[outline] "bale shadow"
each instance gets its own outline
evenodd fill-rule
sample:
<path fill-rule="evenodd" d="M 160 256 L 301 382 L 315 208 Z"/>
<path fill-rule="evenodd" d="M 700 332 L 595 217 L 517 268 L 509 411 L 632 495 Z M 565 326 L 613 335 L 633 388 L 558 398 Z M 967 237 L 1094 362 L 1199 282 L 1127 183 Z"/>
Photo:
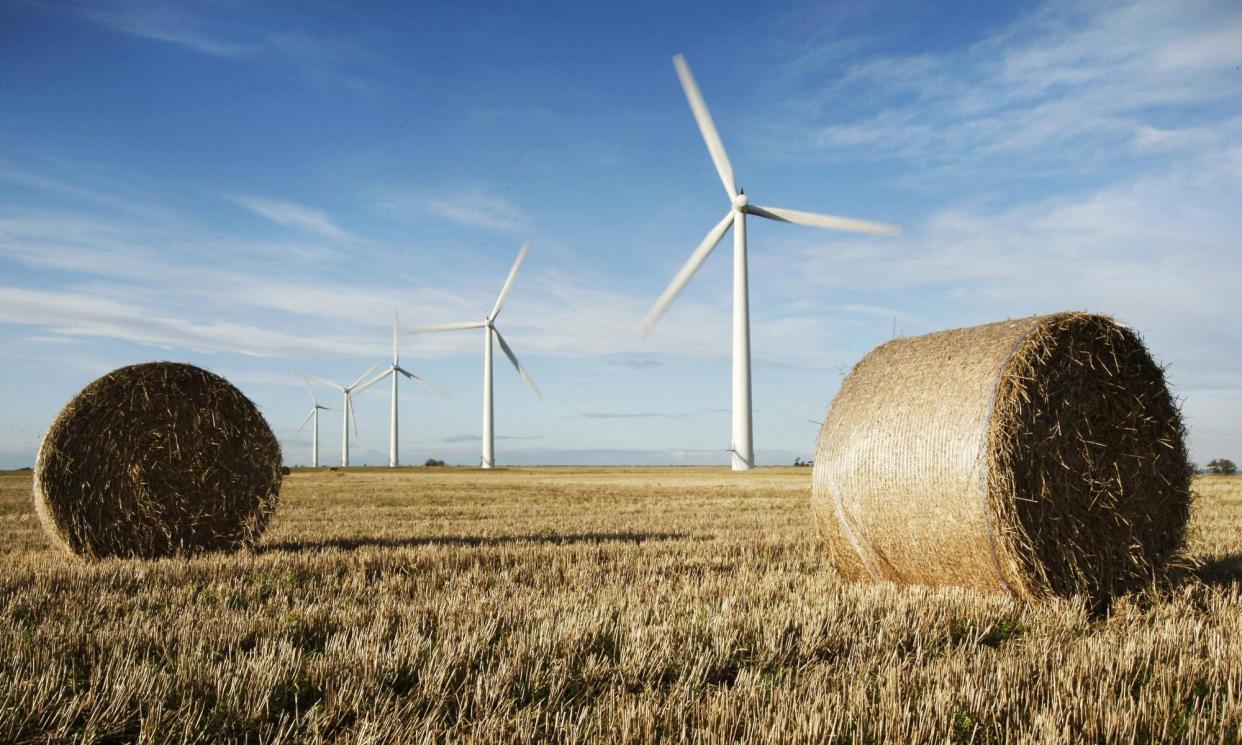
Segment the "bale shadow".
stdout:
<path fill-rule="evenodd" d="M 1201 563 L 1193 572 L 1203 583 L 1214 586 L 1225 587 L 1242 584 L 1242 553 L 1235 553 L 1218 557 Z"/>
<path fill-rule="evenodd" d="M 426 546 L 450 546 L 473 547 L 495 546 L 519 543 L 538 543 L 556 545 L 613 543 L 618 542 L 635 543 L 692 538 L 688 532 L 628 532 L 606 533 L 595 533 L 510 535 L 504 536 L 428 536 L 393 538 L 369 537 L 346 537 L 315 540 L 289 540 L 262 544 L 254 547 L 253 552 L 257 554 L 280 552 L 302 552 L 338 549 L 345 550 L 374 547 L 381 548 L 412 548 Z M 701 536 L 692 540 L 709 540 Z"/>

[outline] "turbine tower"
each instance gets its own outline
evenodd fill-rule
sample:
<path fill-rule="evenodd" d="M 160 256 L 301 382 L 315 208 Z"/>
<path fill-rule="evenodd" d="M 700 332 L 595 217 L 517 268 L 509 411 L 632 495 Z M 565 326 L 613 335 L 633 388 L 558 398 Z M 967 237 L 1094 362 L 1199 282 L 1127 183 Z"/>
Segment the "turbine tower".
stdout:
<path fill-rule="evenodd" d="M 358 384 L 372 373 L 379 363 L 375 363 L 371 367 L 348 386 L 344 386 L 313 375 L 309 376 L 313 380 L 337 389 L 343 393 L 343 404 L 342 408 L 343 416 L 341 466 L 349 467 L 349 426 L 352 419 L 355 435 L 357 435 L 356 416 L 353 409 L 352 396 L 364 390 L 379 379 L 372 380 L 362 385 Z"/>
<path fill-rule="evenodd" d="M 542 397 L 540 392 L 496 327 L 495 322 L 511 290 L 518 272 L 529 250 L 529 243 L 524 243 L 491 311 L 483 320 L 433 325 L 413 329 L 411 333 L 432 332 L 484 328 L 483 423 L 481 467 L 487 469 L 495 467 L 494 453 L 493 360 L 493 339 L 497 342 L 518 373 L 538 398 Z"/>
<path fill-rule="evenodd" d="M 658 299 L 641 325 L 642 334 L 647 334 L 690 280 L 731 226 L 734 232 L 733 285 L 732 430 L 731 454 L 733 471 L 745 471 L 754 468 L 752 416 L 747 244 L 746 239 L 746 218 L 748 214 L 778 221 L 831 229 L 873 233 L 896 234 L 901 230 L 895 226 L 821 214 L 750 204 L 747 195 L 736 185 L 732 168 L 719 135 L 698 87 L 684 58 L 676 54 L 673 61 L 690 106 L 730 202 L 729 211 L 709 232 Z"/>
<path fill-rule="evenodd" d="M 397 467 L 398 461 L 398 376 L 402 375 L 427 387 L 442 397 L 448 398 L 448 394 L 436 386 L 406 370 L 400 366 L 399 357 L 398 326 L 398 312 L 394 308 L 392 339 L 393 343 L 392 360 L 390 366 L 379 375 L 364 385 L 363 389 L 391 375 L 391 419 L 389 467 Z"/>
<path fill-rule="evenodd" d="M 312 429 L 312 452 L 311 467 L 318 467 L 319 443 L 319 423 L 318 418 L 320 410 L 337 410 L 330 407 L 326 407 L 319 404 L 308 379 L 304 373 L 304 384 L 312 401 L 312 407 L 306 418 L 305 418 L 297 431 L 298 434 L 304 429 L 307 423 L 313 420 Z"/>

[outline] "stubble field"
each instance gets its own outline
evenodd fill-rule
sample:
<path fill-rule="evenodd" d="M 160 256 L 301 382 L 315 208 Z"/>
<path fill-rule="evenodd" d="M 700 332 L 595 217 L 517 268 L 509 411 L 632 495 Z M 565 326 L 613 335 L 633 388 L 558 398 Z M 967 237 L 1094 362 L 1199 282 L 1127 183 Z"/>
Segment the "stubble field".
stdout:
<path fill-rule="evenodd" d="M 693 742 L 1015 742 L 1238 742 L 1242 718 L 1242 479 L 1201 478 L 1189 553 L 1203 564 L 1176 587 L 1123 599 L 1102 616 L 1071 600 L 1037 608 L 962 591 L 843 584 L 825 567 L 808 508 L 810 469 L 767 469 L 737 476 L 723 469 L 403 469 L 296 472 L 287 477 L 277 520 L 254 553 L 183 560 L 81 562 L 50 550 L 32 510 L 29 472 L 0 474 L 0 742 L 164 742 L 229 740 L 259 742 L 650 742 L 662 740 Z"/>

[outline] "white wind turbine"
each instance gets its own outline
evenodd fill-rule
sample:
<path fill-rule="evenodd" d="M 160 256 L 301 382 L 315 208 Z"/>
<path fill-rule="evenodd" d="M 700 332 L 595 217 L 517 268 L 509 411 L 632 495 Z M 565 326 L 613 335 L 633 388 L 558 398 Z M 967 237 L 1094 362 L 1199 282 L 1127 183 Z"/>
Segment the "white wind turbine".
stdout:
<path fill-rule="evenodd" d="M 337 389 L 343 393 L 343 403 L 342 410 L 343 414 L 342 447 L 341 465 L 346 468 L 349 464 L 349 427 L 352 419 L 355 435 L 357 435 L 356 416 L 353 409 L 352 399 L 353 395 L 360 392 L 378 381 L 378 378 L 361 385 L 358 384 L 372 373 L 379 363 L 375 363 L 371 367 L 348 386 L 344 386 L 313 375 L 309 376 L 313 380 Z"/>
<path fill-rule="evenodd" d="M 642 333 L 648 333 L 732 226 L 734 233 L 733 290 L 732 429 L 732 467 L 736 472 L 754 468 L 751 409 L 750 348 L 746 218 L 748 214 L 775 220 L 817 227 L 860 232 L 895 234 L 901 230 L 895 226 L 815 213 L 752 205 L 743 191 L 738 188 L 722 142 L 685 59 L 679 54 L 672 58 L 684 91 L 730 201 L 729 211 L 698 246 L 658 299 L 641 325 Z"/>
<path fill-rule="evenodd" d="M 303 374 L 304 383 L 312 401 L 312 408 L 297 431 L 299 433 L 304 429 L 307 423 L 313 420 L 312 429 L 312 452 L 311 467 L 318 467 L 319 443 L 319 422 L 318 418 L 320 410 L 336 410 L 334 408 L 323 406 L 318 402 L 307 376 Z"/>
<path fill-rule="evenodd" d="M 493 468 L 495 464 L 494 457 L 493 365 L 493 338 L 521 376 L 537 397 L 542 398 L 541 393 L 495 326 L 495 322 L 511 290 L 518 272 L 529 249 L 529 244 L 524 242 L 492 310 L 484 320 L 443 324 L 414 328 L 411 333 L 446 331 L 483 328 L 485 341 L 484 354 L 482 468 Z"/>
<path fill-rule="evenodd" d="M 364 388 L 391 375 L 391 419 L 389 467 L 397 467 L 398 461 L 398 376 L 402 375 L 425 386 L 446 399 L 449 395 L 436 386 L 401 367 L 399 360 L 398 325 L 398 312 L 394 308 L 393 323 L 393 342 L 392 361 L 389 367 L 362 387 Z"/>

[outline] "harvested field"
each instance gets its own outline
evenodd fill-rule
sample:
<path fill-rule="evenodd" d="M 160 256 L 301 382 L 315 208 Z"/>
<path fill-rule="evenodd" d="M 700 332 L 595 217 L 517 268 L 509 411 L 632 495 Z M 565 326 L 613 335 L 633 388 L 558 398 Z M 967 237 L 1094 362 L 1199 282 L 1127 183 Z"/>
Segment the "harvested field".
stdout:
<path fill-rule="evenodd" d="M 722 469 L 416 469 L 400 470 L 295 471 L 285 482 L 280 510 L 255 552 L 147 562 L 110 559 L 90 564 L 51 548 L 31 507 L 29 472 L 0 474 L 0 742 L 165 741 L 184 730 L 187 740 L 351 742 L 512 741 L 847 741 L 1238 741 L 1242 725 L 1242 478 L 1204 477 L 1190 527 L 1190 553 L 1205 565 L 1176 591 L 1160 596 L 1124 596 L 1103 616 L 1091 616 L 1085 602 L 1058 600 L 1035 608 L 965 590 L 843 584 L 829 569 L 809 509 L 810 469 L 771 469 L 736 475 Z"/>

